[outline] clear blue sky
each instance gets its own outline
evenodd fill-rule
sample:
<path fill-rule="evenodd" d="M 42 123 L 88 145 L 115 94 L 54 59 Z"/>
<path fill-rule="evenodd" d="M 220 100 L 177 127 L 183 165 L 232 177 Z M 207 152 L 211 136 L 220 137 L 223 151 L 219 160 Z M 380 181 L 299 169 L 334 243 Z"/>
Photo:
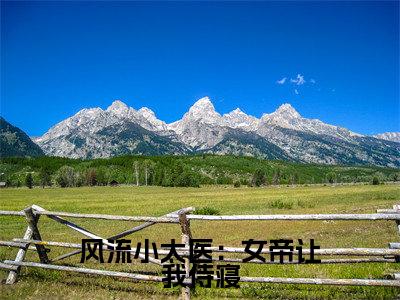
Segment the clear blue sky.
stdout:
<path fill-rule="evenodd" d="M 263 112 L 271 112 L 284 102 L 290 102 L 304 117 L 315 118 L 365 134 L 373 134 L 386 131 L 399 131 L 399 2 L 323 2 L 166 2 L 162 3 L 152 2 L 9 2 L 1 2 L 1 115 L 31 135 L 41 135 L 51 126 L 85 107 L 106 107 L 115 99 L 120 99 L 136 109 L 146 106 L 154 110 L 159 118 L 168 122 L 174 121 L 181 117 L 195 100 L 206 95 L 210 96 L 218 112 L 225 113 L 239 106 L 247 113 L 260 117 Z"/>

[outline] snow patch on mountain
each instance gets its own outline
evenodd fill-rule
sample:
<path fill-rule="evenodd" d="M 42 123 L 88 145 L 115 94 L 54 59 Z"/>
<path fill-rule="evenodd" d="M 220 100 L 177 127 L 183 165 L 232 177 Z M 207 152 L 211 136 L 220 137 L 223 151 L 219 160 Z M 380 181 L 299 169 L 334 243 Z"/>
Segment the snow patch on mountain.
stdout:
<path fill-rule="evenodd" d="M 130 114 L 130 113 L 134 113 L 136 112 L 133 108 L 129 108 L 126 104 L 119 100 L 115 100 L 106 110 L 106 111 L 114 114 L 117 116 L 124 117 Z"/>
<path fill-rule="evenodd" d="M 168 129 L 175 131 L 178 135 L 182 134 L 185 130 L 190 129 L 190 125 L 198 122 L 208 124 L 219 124 L 221 121 L 221 115 L 215 111 L 214 106 L 208 97 L 203 97 L 197 101 L 192 105 L 187 113 L 185 113 L 181 120 L 168 124 Z"/>
<path fill-rule="evenodd" d="M 260 120 L 253 116 L 245 114 L 244 112 L 239 109 L 241 108 L 236 108 L 236 109 L 232 111 L 229 113 L 223 115 L 222 118 L 223 119 L 222 124 L 229 127 L 242 129 L 248 131 L 254 131 L 256 130 Z"/>
<path fill-rule="evenodd" d="M 100 131 L 106 127 L 127 122 L 133 122 L 148 130 L 157 132 L 159 131 L 167 133 L 168 132 L 166 123 L 156 118 L 154 112 L 147 108 L 143 108 L 138 111 L 128 106 L 120 100 L 115 100 L 108 108 L 104 110 L 98 107 L 96 108 L 83 109 L 81 110 L 73 116 L 68 118 L 53 126 L 42 136 L 35 139 L 35 142 L 42 145 L 52 140 L 58 140 L 63 137 L 73 134 L 85 135 L 90 136 Z M 62 144 L 54 145 L 54 147 L 59 147 L 61 152 L 65 149 L 69 149 L 73 146 L 69 143 L 68 146 L 63 140 Z"/>
<path fill-rule="evenodd" d="M 303 118 L 290 104 L 286 103 L 278 108 L 275 112 L 268 114 L 264 114 L 261 118 L 259 126 L 259 131 L 261 126 L 262 127 L 278 126 L 284 128 L 304 132 L 322 135 L 328 135 L 340 138 L 347 140 L 351 139 L 356 136 L 360 137 L 361 135 L 355 133 L 348 130 L 344 128 L 324 123 L 317 119 L 311 119 Z"/>
<path fill-rule="evenodd" d="M 158 119 L 155 114 L 152 110 L 146 107 L 143 107 L 138 110 L 138 114 L 142 116 L 149 123 L 150 127 L 148 126 L 144 126 L 146 129 L 159 131 L 160 132 L 168 131 L 167 125 L 165 122 Z"/>
<path fill-rule="evenodd" d="M 387 132 L 379 134 L 372 136 L 379 139 L 381 139 L 389 141 L 396 142 L 400 143 L 400 132 Z"/>

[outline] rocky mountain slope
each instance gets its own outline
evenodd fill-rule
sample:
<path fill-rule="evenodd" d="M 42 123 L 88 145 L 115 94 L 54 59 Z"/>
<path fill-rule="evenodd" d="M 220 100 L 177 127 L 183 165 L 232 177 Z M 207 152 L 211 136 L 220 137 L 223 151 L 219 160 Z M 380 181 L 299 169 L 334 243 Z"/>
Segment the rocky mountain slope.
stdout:
<path fill-rule="evenodd" d="M 47 154 L 77 158 L 85 158 L 106 157 L 123 154 L 170 154 L 207 153 L 248 155 L 266 158 L 328 164 L 355 164 L 400 167 L 400 143 L 381 138 L 360 135 L 342 127 L 326 124 L 319 120 L 303 118 L 290 104 L 283 104 L 275 112 L 263 115 L 260 119 L 246 114 L 239 109 L 223 115 L 219 114 L 208 97 L 204 97 L 196 102 L 180 120 L 167 124 L 156 117 L 153 111 L 147 108 L 136 110 L 127 106 L 119 100 L 115 101 L 105 110 L 100 108 L 84 109 L 73 116 L 57 124 L 36 141 Z"/>
<path fill-rule="evenodd" d="M 23 131 L 7 122 L 4 118 L 0 117 L 0 157 L 28 157 L 43 156 L 44 154 L 41 148 L 30 139 Z"/>
<path fill-rule="evenodd" d="M 381 139 L 389 141 L 397 142 L 400 143 L 400 132 L 387 132 L 385 133 L 374 135 L 375 138 Z"/>

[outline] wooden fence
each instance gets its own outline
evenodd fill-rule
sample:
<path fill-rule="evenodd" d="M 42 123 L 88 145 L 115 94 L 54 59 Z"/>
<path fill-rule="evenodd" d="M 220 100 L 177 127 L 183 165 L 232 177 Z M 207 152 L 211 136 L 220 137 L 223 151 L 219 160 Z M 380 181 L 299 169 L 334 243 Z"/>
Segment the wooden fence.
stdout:
<path fill-rule="evenodd" d="M 180 225 L 182 241 L 186 248 L 177 252 L 185 259 L 185 278 L 181 297 L 185 299 L 190 299 L 190 286 L 191 288 L 189 253 L 189 242 L 192 237 L 190 226 L 190 220 L 203 221 L 228 221 L 257 220 L 270 221 L 283 220 L 287 221 L 306 220 L 390 220 L 395 222 L 400 233 L 400 205 L 396 205 L 391 209 L 382 209 L 370 214 L 319 214 L 297 215 L 242 215 L 226 216 L 192 215 L 194 208 L 190 207 L 181 209 L 159 217 L 106 215 L 102 214 L 86 214 L 48 211 L 36 205 L 32 205 L 22 211 L 0 211 L 0 216 L 13 216 L 26 218 L 28 225 L 23 238 L 16 238 L 11 241 L 0 241 L 0 246 L 19 248 L 15 259 L 0 262 L 0 268 L 9 270 L 6 284 L 12 284 L 16 281 L 21 267 L 30 267 L 64 271 L 131 279 L 137 281 L 148 281 L 161 282 L 164 277 L 158 276 L 66 266 L 55 263 L 69 257 L 80 254 L 82 245 L 78 244 L 43 240 L 37 226 L 40 216 L 45 216 L 91 239 L 102 239 L 104 246 L 103 250 L 111 250 L 106 246 L 116 246 L 108 240 L 116 240 L 158 223 L 175 223 Z M 389 248 L 340 248 L 318 249 L 314 250 L 315 255 L 326 256 L 349 256 L 349 258 L 321 259 L 322 264 L 356 263 L 379 262 L 400 263 L 400 243 L 389 243 Z M 392 279 L 337 279 L 315 278 L 288 278 L 266 277 L 240 277 L 241 282 L 279 283 L 288 284 L 339 285 L 400 287 L 400 272 L 392 275 Z M 62 217 L 104 220 L 145 222 L 139 225 L 110 237 L 104 238 L 85 229 Z M 58 247 L 74 249 L 74 250 L 50 260 L 47 254 L 48 250 L 44 247 Z M 211 247 L 212 252 L 238 253 L 239 254 L 246 253 L 243 248 L 225 247 L 221 250 L 217 247 Z M 40 262 L 24 261 L 27 250 L 37 251 Z M 244 263 L 242 259 L 234 258 L 224 258 L 221 262 L 231 262 Z M 162 266 L 162 262 L 158 258 L 150 257 L 148 262 Z M 252 260 L 245 263 L 257 263 L 267 264 L 276 263 L 269 261 L 263 262 L 256 260 Z M 144 249 L 138 250 L 139 258 L 144 258 Z M 166 255 L 169 251 L 160 249 L 158 255 Z M 305 255 L 310 253 L 310 249 L 303 249 L 302 253 Z M 127 250 L 132 256 L 138 249 Z M 272 253 L 263 249 L 261 253 Z M 299 253 L 294 250 L 293 254 L 298 256 Z M 155 253 L 149 250 L 150 255 Z M 212 278 L 217 281 L 216 276 Z"/>

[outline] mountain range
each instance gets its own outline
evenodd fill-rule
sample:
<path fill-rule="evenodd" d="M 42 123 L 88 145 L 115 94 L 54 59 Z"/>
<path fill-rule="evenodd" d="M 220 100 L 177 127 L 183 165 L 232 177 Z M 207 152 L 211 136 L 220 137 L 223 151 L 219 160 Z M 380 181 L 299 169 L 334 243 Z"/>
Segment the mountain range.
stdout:
<path fill-rule="evenodd" d="M 205 153 L 245 155 L 309 163 L 373 165 L 395 167 L 400 167 L 400 152 L 399 133 L 386 133 L 380 136 L 368 136 L 359 134 L 342 127 L 326 124 L 319 120 L 303 118 L 290 104 L 283 104 L 275 111 L 258 118 L 246 114 L 238 108 L 227 114 L 218 114 L 208 96 L 197 101 L 180 120 L 169 124 L 157 118 L 153 111 L 145 107 L 135 110 L 117 99 L 106 109 L 97 108 L 83 109 L 73 116 L 53 126 L 43 136 L 33 139 L 47 155 L 75 158 L 101 158 L 125 154 L 136 154 L 151 155 Z"/>

